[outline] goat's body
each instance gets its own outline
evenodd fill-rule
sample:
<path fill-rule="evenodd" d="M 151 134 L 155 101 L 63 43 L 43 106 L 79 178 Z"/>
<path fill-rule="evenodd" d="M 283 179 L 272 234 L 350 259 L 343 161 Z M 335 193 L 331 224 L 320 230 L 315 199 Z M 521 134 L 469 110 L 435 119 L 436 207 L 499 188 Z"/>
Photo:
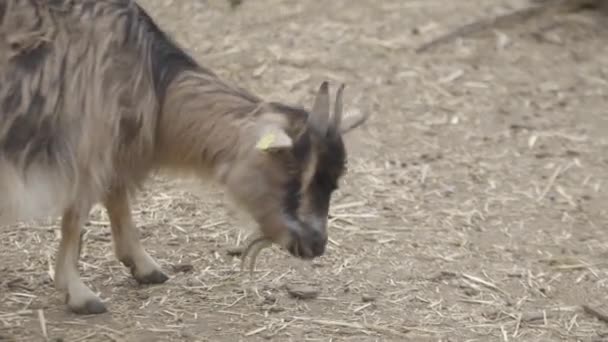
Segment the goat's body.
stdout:
<path fill-rule="evenodd" d="M 100 201 L 108 211 L 116 255 L 141 283 L 162 283 L 168 279 L 141 245 L 130 207 L 129 195 L 139 188 L 150 173 L 160 168 L 176 169 L 214 178 L 255 219 L 266 236 L 287 247 L 292 254 L 304 257 L 321 256 L 327 242 L 325 226 L 331 193 L 344 169 L 345 153 L 341 138 L 341 96 L 336 116 L 330 125 L 327 84 L 321 87 L 315 107 L 319 115 L 309 117 L 309 111 L 272 102 L 267 103 L 244 90 L 222 81 L 214 74 L 201 66 L 169 39 L 134 0 L 0 0 L 0 225 L 61 214 L 62 236 L 57 254 L 55 286 L 67 294 L 68 306 L 75 312 L 98 313 L 106 310 L 100 300 L 80 279 L 77 268 L 80 246 L 80 230 L 92 206 Z"/>
<path fill-rule="evenodd" d="M 164 166 L 213 174 L 235 154 L 234 144 L 222 138 L 244 138 L 230 128 L 231 111 L 256 108 L 257 98 L 223 83 L 211 72 L 203 68 L 169 39 L 133 0 L 0 0 L 0 224 L 58 215 L 62 215 L 62 237 L 56 261 L 56 287 L 67 294 L 68 307 L 77 312 L 96 313 L 105 311 L 105 307 L 80 279 L 76 266 L 79 252 L 79 233 L 92 205 L 101 201 L 109 211 L 115 250 L 119 259 L 129 267 L 137 280 L 144 283 L 161 283 L 168 279 L 141 245 L 130 211 L 129 194 L 138 188 L 152 171 Z"/>

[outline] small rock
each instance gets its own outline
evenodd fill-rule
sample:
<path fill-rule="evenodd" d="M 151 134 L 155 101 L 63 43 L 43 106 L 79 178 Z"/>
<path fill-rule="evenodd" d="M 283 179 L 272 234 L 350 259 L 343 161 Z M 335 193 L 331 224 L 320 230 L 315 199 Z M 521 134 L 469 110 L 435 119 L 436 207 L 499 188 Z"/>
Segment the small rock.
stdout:
<path fill-rule="evenodd" d="M 488 309 L 484 311 L 481 314 L 483 317 L 489 320 L 494 320 L 492 321 L 498 320 L 502 316 L 501 312 L 495 309 Z"/>
<path fill-rule="evenodd" d="M 285 308 L 277 306 L 271 306 L 273 307 L 269 307 L 268 310 L 269 313 L 277 313 L 285 311 Z"/>
<path fill-rule="evenodd" d="M 457 274 L 453 272 L 449 271 L 440 271 L 432 275 L 428 278 L 429 281 L 433 281 L 437 282 L 445 280 L 455 278 L 453 277 L 457 277 Z"/>
<path fill-rule="evenodd" d="M 365 294 L 363 295 L 362 296 L 362 300 L 364 303 L 375 302 L 377 298 L 371 295 Z"/>
<path fill-rule="evenodd" d="M 563 45 L 563 40 L 557 33 L 553 32 L 546 32 L 539 34 L 537 38 L 542 41 L 545 42 L 557 45 Z"/>
<path fill-rule="evenodd" d="M 464 294 L 470 297 L 473 297 L 479 295 L 479 291 L 475 289 L 471 288 L 467 288 L 464 290 Z"/>
<path fill-rule="evenodd" d="M 189 264 L 178 264 L 172 266 L 174 271 L 174 272 L 179 273 L 179 272 L 186 273 L 193 271 L 194 269 L 193 265 Z"/>
<path fill-rule="evenodd" d="M 185 331 L 181 331 L 179 334 L 181 339 L 184 341 L 194 341 L 196 340 L 196 336 L 193 334 L 189 332 Z"/>
<path fill-rule="evenodd" d="M 231 9 L 235 9 L 241 5 L 242 4 L 242 0 L 230 0 L 227 2 L 229 2 Z"/>
<path fill-rule="evenodd" d="M 277 302 L 277 298 L 273 295 L 269 294 L 270 295 L 265 295 L 264 298 L 263 303 L 266 304 L 273 304 Z"/>
<path fill-rule="evenodd" d="M 245 248 L 241 246 L 237 246 L 229 248 L 228 248 L 226 252 L 228 256 L 241 256 L 243 253 Z"/>
<path fill-rule="evenodd" d="M 287 286 L 286 289 L 289 294 L 290 295 L 295 298 L 307 300 L 305 299 L 313 299 L 317 297 L 319 295 L 320 291 L 310 286 L 303 285 L 299 285 L 297 286 Z"/>
<path fill-rule="evenodd" d="M 135 293 L 135 297 L 137 297 L 137 299 L 144 300 L 148 300 L 150 295 L 144 292 L 138 292 L 140 291 L 136 292 Z"/>

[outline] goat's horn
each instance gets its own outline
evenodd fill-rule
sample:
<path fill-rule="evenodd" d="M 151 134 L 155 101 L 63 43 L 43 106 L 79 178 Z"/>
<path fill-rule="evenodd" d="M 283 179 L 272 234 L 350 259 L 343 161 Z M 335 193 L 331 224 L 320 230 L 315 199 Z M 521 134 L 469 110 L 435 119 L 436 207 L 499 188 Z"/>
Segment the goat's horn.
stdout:
<path fill-rule="evenodd" d="M 321 85 L 317 93 L 313 107 L 311 115 L 311 123 L 322 135 L 326 134 L 328 128 L 329 120 L 330 109 L 329 96 L 329 86 L 327 81 L 324 81 Z"/>
<path fill-rule="evenodd" d="M 335 99 L 333 116 L 332 125 L 332 129 L 336 131 L 338 131 L 340 128 L 341 123 L 342 119 L 343 107 L 343 93 L 345 86 L 345 84 L 341 84 L 336 93 L 336 97 Z"/>

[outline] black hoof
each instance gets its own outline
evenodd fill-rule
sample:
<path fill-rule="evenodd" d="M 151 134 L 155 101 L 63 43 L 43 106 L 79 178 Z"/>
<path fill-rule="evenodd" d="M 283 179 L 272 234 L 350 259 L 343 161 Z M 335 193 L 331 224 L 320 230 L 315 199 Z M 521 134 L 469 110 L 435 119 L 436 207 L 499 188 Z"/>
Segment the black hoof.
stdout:
<path fill-rule="evenodd" d="M 80 306 L 70 306 L 70 310 L 75 313 L 81 315 L 86 315 L 101 314 L 107 312 L 107 307 L 99 300 L 88 300 L 84 305 Z"/>
<path fill-rule="evenodd" d="M 165 282 L 170 278 L 162 272 L 157 270 L 154 271 L 146 275 L 138 277 L 135 277 L 139 284 L 161 284 Z"/>

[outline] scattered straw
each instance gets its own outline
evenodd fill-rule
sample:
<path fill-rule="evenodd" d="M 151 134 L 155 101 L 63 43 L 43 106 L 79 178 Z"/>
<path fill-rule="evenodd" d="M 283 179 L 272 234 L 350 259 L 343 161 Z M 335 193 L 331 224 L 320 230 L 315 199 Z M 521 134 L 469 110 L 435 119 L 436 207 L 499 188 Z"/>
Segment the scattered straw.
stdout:
<path fill-rule="evenodd" d="M 304 317 L 296 317 L 296 319 L 305 321 L 323 326 L 339 327 L 362 331 L 368 334 L 371 333 L 376 333 L 392 335 L 398 337 L 406 338 L 407 334 L 398 331 L 388 327 L 366 323 L 355 323 L 342 321 L 330 320 L 325 320 L 315 319 Z"/>
<path fill-rule="evenodd" d="M 42 333 L 44 337 L 44 338 L 48 340 L 48 336 L 46 320 L 44 315 L 44 311 L 40 309 L 41 310 L 37 310 L 38 316 L 39 321 Z"/>
<path fill-rule="evenodd" d="M 243 335 L 246 337 L 248 337 L 253 336 L 266 330 L 267 330 L 267 327 L 263 326 L 265 327 L 261 327 L 248 332 Z"/>
<path fill-rule="evenodd" d="M 421 57 L 409 48 L 424 41 L 448 23 L 469 22 L 472 17 L 511 6 L 506 0 L 483 9 L 480 1 L 447 1 L 403 0 L 332 2 L 324 12 L 316 1 L 272 1 L 245 1 L 233 13 L 208 1 L 139 0 L 155 19 L 211 68 L 236 78 L 238 84 L 279 100 L 311 108 L 313 88 L 324 78 L 347 84 L 344 109 L 371 113 L 369 124 L 345 138 L 349 168 L 331 200 L 328 253 L 312 261 L 300 261 L 283 251 L 258 258 L 253 280 L 240 267 L 243 249 L 227 250 L 232 246 L 246 245 L 247 227 L 232 217 L 219 191 L 210 188 L 202 197 L 193 194 L 195 187 L 180 188 L 173 179 L 156 174 L 133 201 L 133 216 L 145 249 L 171 278 L 167 283 L 155 286 L 139 285 L 114 255 L 110 223 L 104 209 L 98 206 L 91 212 L 79 267 L 82 280 L 107 303 L 110 313 L 94 317 L 66 313 L 64 299 L 54 288 L 54 268 L 60 230 L 56 219 L 0 227 L 0 335 L 8 340 L 27 341 L 61 338 L 67 341 L 221 340 L 256 339 L 364 340 L 593 341 L 608 329 L 601 307 L 583 310 L 560 307 L 584 298 L 602 300 L 608 280 L 605 264 L 608 236 L 603 228 L 608 217 L 604 209 L 607 139 L 602 133 L 601 105 L 608 81 L 605 37 L 587 24 L 553 26 L 548 33 L 557 37 L 552 45 L 490 24 L 482 44 L 449 46 Z M 304 300 L 286 291 L 285 284 L 312 285 L 321 295 Z M 545 263 L 567 255 L 577 255 L 566 262 Z"/>

